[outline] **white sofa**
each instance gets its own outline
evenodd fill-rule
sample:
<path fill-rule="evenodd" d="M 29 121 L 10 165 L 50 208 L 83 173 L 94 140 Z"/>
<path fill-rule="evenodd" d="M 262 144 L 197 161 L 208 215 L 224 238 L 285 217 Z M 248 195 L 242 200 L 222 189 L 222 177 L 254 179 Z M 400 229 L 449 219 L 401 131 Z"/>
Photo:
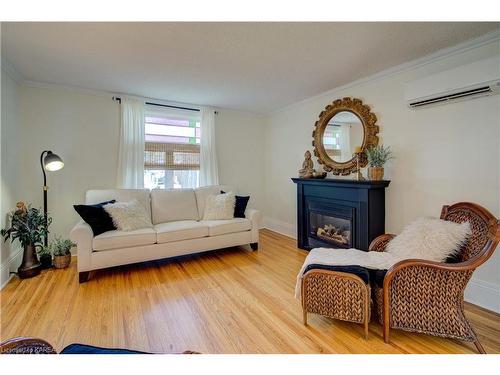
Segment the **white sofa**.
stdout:
<path fill-rule="evenodd" d="M 114 199 L 118 201 L 129 201 L 135 198 L 142 204 L 152 219 L 153 228 L 140 229 L 128 232 L 116 230 L 103 233 L 94 237 L 91 227 L 83 221 L 77 224 L 70 233 L 71 240 L 77 244 L 79 281 L 83 282 L 88 281 L 89 271 L 115 266 L 178 256 L 223 248 L 250 244 L 253 250 L 258 249 L 260 212 L 252 208 L 245 211 L 246 218 L 235 218 L 228 220 L 202 221 L 206 198 L 212 194 L 219 194 L 220 190 L 237 192 L 231 186 L 210 186 L 196 189 L 158 189 L 152 190 L 134 189 L 92 190 L 86 192 L 85 204 L 94 204 Z"/>

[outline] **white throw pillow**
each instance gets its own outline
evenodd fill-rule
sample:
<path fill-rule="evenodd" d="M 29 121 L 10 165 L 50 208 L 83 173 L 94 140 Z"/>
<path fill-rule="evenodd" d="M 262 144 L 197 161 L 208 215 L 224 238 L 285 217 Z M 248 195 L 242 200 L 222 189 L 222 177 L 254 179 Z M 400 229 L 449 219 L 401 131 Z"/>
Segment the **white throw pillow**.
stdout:
<path fill-rule="evenodd" d="M 406 226 L 403 231 L 388 243 L 386 251 L 398 258 L 403 259 L 417 258 L 439 262 L 443 262 L 450 256 L 456 254 L 471 233 L 470 223 L 466 222 L 460 224 L 435 218 L 420 218 Z"/>
<path fill-rule="evenodd" d="M 118 202 L 104 206 L 105 211 L 111 216 L 113 223 L 118 230 L 125 231 L 130 231 L 143 228 L 151 228 L 152 226 L 151 220 L 143 206 L 136 200 L 133 200 L 129 202 Z"/>
<path fill-rule="evenodd" d="M 204 212 L 203 220 L 225 220 L 232 219 L 234 214 L 234 210 L 236 198 L 234 193 L 231 192 L 229 193 L 214 195 L 209 195 L 206 200 Z"/>

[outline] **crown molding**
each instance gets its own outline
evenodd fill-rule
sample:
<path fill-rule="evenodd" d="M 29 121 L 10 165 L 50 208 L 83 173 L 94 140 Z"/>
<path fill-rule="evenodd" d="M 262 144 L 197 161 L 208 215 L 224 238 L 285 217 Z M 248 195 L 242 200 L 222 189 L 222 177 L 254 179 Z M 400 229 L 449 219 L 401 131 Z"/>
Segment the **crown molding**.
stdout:
<path fill-rule="evenodd" d="M 15 68 L 6 58 L 2 56 L 1 59 L 1 69 L 10 77 L 17 83 L 20 85 L 26 80 L 24 78 Z"/>
<path fill-rule="evenodd" d="M 117 97 L 126 98 L 134 98 L 140 100 L 154 102 L 161 104 L 179 106 L 189 106 L 194 108 L 201 109 L 202 105 L 190 103 L 172 101 L 158 98 L 147 97 L 129 93 L 117 92 L 84 88 L 78 86 L 66 85 L 30 80 L 24 80 L 22 83 L 23 86 L 32 88 L 54 90 L 62 90 L 80 94 L 87 95 L 110 98 Z"/>
<path fill-rule="evenodd" d="M 386 78 L 401 73 L 417 69 L 429 64 L 439 61 L 458 54 L 464 53 L 471 50 L 500 41 L 500 29 L 499 29 L 482 36 L 435 52 L 420 58 L 386 69 L 372 75 L 358 79 L 343 85 L 285 106 L 276 110 L 266 113 L 269 115 L 274 115 L 296 106 L 304 104 L 324 96 L 331 95 L 343 90 Z"/>
<path fill-rule="evenodd" d="M 111 97 L 118 94 L 113 92 L 84 88 L 77 86 L 58 84 L 38 81 L 28 80 L 24 80 L 22 83 L 23 86 L 42 89 L 61 90 L 90 95 L 104 97 Z"/>

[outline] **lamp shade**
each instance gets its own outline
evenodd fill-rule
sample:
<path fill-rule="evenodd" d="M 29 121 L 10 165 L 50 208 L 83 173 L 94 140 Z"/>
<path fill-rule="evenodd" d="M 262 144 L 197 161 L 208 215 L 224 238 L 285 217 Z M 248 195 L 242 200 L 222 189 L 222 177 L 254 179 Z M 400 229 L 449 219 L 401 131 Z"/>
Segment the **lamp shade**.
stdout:
<path fill-rule="evenodd" d="M 56 171 L 61 169 L 64 167 L 64 163 L 60 157 L 56 154 L 53 153 L 49 151 L 45 157 L 44 160 L 43 165 L 44 163 L 44 168 L 49 171 Z"/>

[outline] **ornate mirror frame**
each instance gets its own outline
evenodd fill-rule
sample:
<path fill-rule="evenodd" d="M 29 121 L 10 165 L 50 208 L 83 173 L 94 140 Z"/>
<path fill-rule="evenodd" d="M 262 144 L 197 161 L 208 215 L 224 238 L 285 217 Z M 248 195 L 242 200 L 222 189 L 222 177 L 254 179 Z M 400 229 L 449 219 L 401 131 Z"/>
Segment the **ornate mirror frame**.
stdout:
<path fill-rule="evenodd" d="M 346 111 L 353 113 L 359 118 L 363 125 L 364 135 L 361 147 L 363 152 L 360 156 L 360 167 L 367 166 L 367 159 L 364 151 L 370 147 L 378 145 L 379 139 L 377 135 L 380 127 L 376 125 L 377 118 L 368 105 L 363 104 L 362 100 L 355 98 L 346 97 L 334 101 L 330 104 L 319 114 L 319 118 L 315 124 L 315 128 L 312 134 L 313 140 L 314 153 L 317 158 L 319 163 L 323 165 L 323 169 L 327 172 L 331 172 L 335 175 L 349 175 L 357 170 L 356 161 L 355 157 L 345 162 L 338 162 L 331 159 L 328 155 L 324 147 L 323 140 L 323 135 L 327 126 L 329 121 L 339 112 Z"/>

